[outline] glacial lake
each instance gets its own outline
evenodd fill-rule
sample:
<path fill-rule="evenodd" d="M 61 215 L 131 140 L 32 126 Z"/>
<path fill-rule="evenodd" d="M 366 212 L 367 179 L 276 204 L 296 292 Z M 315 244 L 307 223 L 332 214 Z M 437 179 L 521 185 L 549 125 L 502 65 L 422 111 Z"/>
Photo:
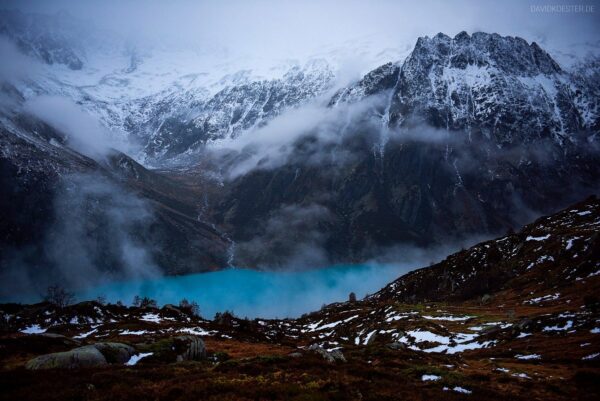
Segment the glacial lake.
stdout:
<path fill-rule="evenodd" d="M 171 277 L 161 277 L 150 279 L 108 283 L 77 293 L 77 300 L 86 300 L 95 299 L 101 295 L 111 302 L 121 301 L 129 305 L 135 295 L 151 297 L 161 305 L 169 303 L 176 304 L 183 298 L 198 302 L 202 317 L 212 318 L 216 312 L 231 311 L 240 317 L 253 318 L 257 317 L 272 318 L 298 317 L 304 313 L 317 310 L 324 304 L 347 300 L 350 292 L 355 292 L 358 298 L 377 291 L 393 280 L 409 271 L 406 265 L 381 264 L 363 264 L 359 265 L 339 265 L 318 269 L 298 271 L 262 271 L 234 268 L 213 272 Z"/>

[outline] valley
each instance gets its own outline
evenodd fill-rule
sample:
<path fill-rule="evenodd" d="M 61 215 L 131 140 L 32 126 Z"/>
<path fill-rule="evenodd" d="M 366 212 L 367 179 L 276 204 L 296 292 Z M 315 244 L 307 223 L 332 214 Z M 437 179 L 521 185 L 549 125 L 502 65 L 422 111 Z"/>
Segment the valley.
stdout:
<path fill-rule="evenodd" d="M 256 1 L 200 2 L 0 0 L 0 400 L 595 400 L 600 398 L 600 27 L 596 6 L 533 6 L 526 2 L 457 2 L 351 1 L 288 2 Z"/>
<path fill-rule="evenodd" d="M 295 319 L 245 319 L 223 310 L 210 319 L 197 316 L 185 305 L 151 305 L 130 306 L 91 301 L 59 308 L 48 303 L 32 305 L 1 304 L 3 320 L 0 357 L 4 367 L 0 379 L 3 399 L 63 399 L 81 395 L 89 399 L 108 399 L 118 394 L 120 399 L 150 399 L 161 398 L 192 399 L 379 399 L 472 399 L 595 399 L 598 395 L 599 326 L 598 293 L 600 282 L 598 234 L 600 203 L 593 197 L 551 216 L 541 218 L 521 231 L 453 254 L 443 261 L 407 274 L 365 299 L 331 303 Z M 490 280 L 498 273 L 491 264 L 495 251 L 508 249 L 503 279 Z M 104 347 L 98 357 L 85 359 L 80 347 Z M 430 276 L 440 277 L 441 270 L 446 280 L 428 280 Z M 530 253 L 530 246 L 542 257 Z"/>

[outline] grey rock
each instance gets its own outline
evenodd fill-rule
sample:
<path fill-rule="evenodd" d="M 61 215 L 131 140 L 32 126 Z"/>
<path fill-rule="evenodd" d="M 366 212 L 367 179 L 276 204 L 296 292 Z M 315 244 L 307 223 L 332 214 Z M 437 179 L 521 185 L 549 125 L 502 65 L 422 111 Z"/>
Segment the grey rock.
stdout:
<path fill-rule="evenodd" d="M 330 363 L 341 362 L 346 362 L 346 359 L 342 352 L 338 349 L 333 350 L 329 351 L 325 349 L 321 346 L 317 344 L 313 344 L 307 348 L 312 351 L 318 354 L 323 357 L 326 361 Z"/>
<path fill-rule="evenodd" d="M 108 363 L 123 364 L 127 362 L 131 357 L 132 355 L 136 354 L 136 350 L 131 346 L 121 343 L 106 342 L 108 343 L 97 343 L 93 345 L 103 354 L 106 359 Z"/>
<path fill-rule="evenodd" d="M 134 348 L 126 344 L 125 343 L 99 343 L 76 348 L 69 351 L 53 353 L 39 356 L 27 362 L 25 366 L 29 370 L 52 369 L 73 369 L 104 366 L 113 363 L 118 364 L 122 364 L 128 361 L 131 356 L 136 353 Z"/>
<path fill-rule="evenodd" d="M 377 333 L 372 333 L 369 338 L 365 345 L 371 345 L 375 343 L 377 337 Z"/>
<path fill-rule="evenodd" d="M 103 354 L 93 345 L 89 345 L 64 352 L 53 353 L 37 357 L 27 362 L 25 368 L 29 370 L 58 369 L 73 369 L 105 366 L 109 364 Z"/>
<path fill-rule="evenodd" d="M 530 327 L 533 323 L 533 320 L 529 319 L 523 319 L 516 324 L 515 327 L 521 331 L 526 329 Z"/>
<path fill-rule="evenodd" d="M 178 353 L 176 357 L 176 361 L 201 360 L 206 358 L 206 350 L 205 345 L 203 341 L 200 337 L 196 336 L 181 336 L 174 339 L 175 346 Z"/>
<path fill-rule="evenodd" d="M 493 297 L 489 294 L 484 294 L 481 299 L 481 304 L 485 305 L 490 303 L 492 301 Z"/>
<path fill-rule="evenodd" d="M 402 350 L 406 349 L 406 345 L 403 343 L 397 342 L 394 342 L 386 344 L 386 347 L 392 350 Z"/>

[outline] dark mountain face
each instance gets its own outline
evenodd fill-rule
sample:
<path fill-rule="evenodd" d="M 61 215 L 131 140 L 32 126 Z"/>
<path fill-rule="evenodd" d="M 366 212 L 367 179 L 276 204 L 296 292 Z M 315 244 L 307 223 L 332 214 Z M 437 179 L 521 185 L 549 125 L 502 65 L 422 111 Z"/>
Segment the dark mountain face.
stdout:
<path fill-rule="evenodd" d="M 104 279 L 141 277 L 159 273 L 176 274 L 217 269 L 227 265 L 228 239 L 212 225 L 198 219 L 196 202 L 199 196 L 194 190 L 143 167 L 124 154 L 113 151 L 95 160 L 70 150 L 63 134 L 30 115 L 6 113 L 1 116 L 5 124 L 0 130 L 0 183 L 4 189 L 0 202 L 0 273 L 2 280 L 1 294 L 19 289 L 32 291 L 30 279 L 41 286 L 51 283 L 74 286 L 96 283 Z"/>
<path fill-rule="evenodd" d="M 481 142 L 458 145 L 390 141 L 385 147 L 384 156 L 369 150 L 374 146 L 366 146 L 364 152 L 355 155 L 355 159 L 344 166 L 332 164 L 309 166 L 299 163 L 272 170 L 259 170 L 232 181 L 220 206 L 220 220 L 233 231 L 239 263 L 264 265 L 285 264 L 286 257 L 307 246 L 326 255 L 320 262 L 359 261 L 378 256 L 385 248 L 404 243 L 426 246 L 466 239 L 471 236 L 506 232 L 541 211 L 553 209 L 583 193 L 592 193 L 597 189 L 589 183 L 599 182 L 594 154 L 584 155 L 572 159 L 561 157 L 560 167 L 556 168 L 555 161 L 539 154 L 540 146 L 548 146 L 543 153 L 557 151 L 543 142 L 534 148 L 520 148 L 505 152 Z M 304 221 L 302 226 L 282 225 L 275 242 L 268 228 L 290 204 L 300 208 L 321 208 L 324 212 Z M 276 260 L 274 255 L 285 255 Z"/>
<path fill-rule="evenodd" d="M 258 169 L 232 181 L 219 207 L 218 219 L 233 232 L 233 238 L 237 241 L 236 256 L 239 264 L 276 265 L 283 263 L 276 255 L 293 255 L 308 248 L 320 255 L 322 263 L 365 260 L 398 243 L 411 243 L 424 246 L 480 235 L 498 234 L 522 224 L 536 214 L 545 213 L 597 191 L 600 175 L 596 140 L 598 117 L 588 100 L 594 98 L 595 89 L 586 85 L 581 77 L 564 73 L 555 61 L 538 46 L 517 38 L 479 33 L 470 36 L 462 32 L 453 39 L 443 35 L 419 39 L 413 52 L 401 66 L 387 64 L 371 72 L 353 86 L 340 90 L 329 103 L 332 107 L 378 99 L 366 113 L 367 125 L 355 124 L 340 131 L 344 139 L 334 145 L 321 141 L 316 134 L 297 140 L 286 165 L 273 169 Z M 274 237 L 269 228 L 290 205 L 310 209 L 319 208 L 325 212 L 307 219 L 298 227 L 291 225 Z M 315 165 L 310 162 L 317 156 L 326 162 Z"/>

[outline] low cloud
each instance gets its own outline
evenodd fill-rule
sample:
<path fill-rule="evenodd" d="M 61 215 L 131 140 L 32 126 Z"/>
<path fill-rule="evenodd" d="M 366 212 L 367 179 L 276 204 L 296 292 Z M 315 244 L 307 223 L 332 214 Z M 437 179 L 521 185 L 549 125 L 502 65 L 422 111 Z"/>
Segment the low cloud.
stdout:
<path fill-rule="evenodd" d="M 37 248 L 15 250 L 10 258 L 4 259 L 5 265 L 0 273 L 0 296 L 14 300 L 17 293 L 21 299 L 31 295 L 30 301 L 36 299 L 48 285 L 56 284 L 73 289 L 80 289 L 111 280 L 142 279 L 157 276 L 160 272 L 152 257 L 153 246 L 149 228 L 155 218 L 148 203 L 99 174 L 77 174 L 64 177 L 54 196 L 53 205 L 53 214 L 43 236 L 43 243 Z"/>
<path fill-rule="evenodd" d="M 39 64 L 36 60 L 21 53 L 15 44 L 5 37 L 0 35 L 0 58 L 2 61 L 0 64 L 0 82 L 14 82 L 14 81 L 26 78 L 39 71 Z"/>
<path fill-rule="evenodd" d="M 285 205 L 271 212 L 264 223 L 257 229 L 258 233 L 248 241 L 243 241 L 236 244 L 235 263 L 241 266 L 256 266 L 260 268 L 274 268 L 283 267 L 287 269 L 304 269 L 308 266 L 312 267 L 325 266 L 330 263 L 325 247 L 325 243 L 328 237 L 323 228 L 333 222 L 334 216 L 325 206 L 313 203 L 306 205 Z"/>
<path fill-rule="evenodd" d="M 23 108 L 24 111 L 40 119 L 66 135 L 68 145 L 75 150 L 87 156 L 97 159 L 109 153 L 113 148 L 129 154 L 133 148 L 126 138 L 125 134 L 110 130 L 101 124 L 98 119 L 91 115 L 74 102 L 64 97 L 46 95 L 42 95 L 26 101 Z"/>
<path fill-rule="evenodd" d="M 383 128 L 380 112 L 387 95 L 373 96 L 355 104 L 344 104 L 336 108 L 326 107 L 320 99 L 314 102 L 288 110 L 276 117 L 263 127 L 245 132 L 235 140 L 218 143 L 208 150 L 218 154 L 226 150 L 235 152 L 239 155 L 233 158 L 227 153 L 228 163 L 225 167 L 229 179 L 234 179 L 256 169 L 275 169 L 300 157 L 301 164 L 317 165 L 327 161 L 342 165 L 351 157 L 351 153 L 342 144 L 357 133 L 367 137 L 371 136 L 373 141 L 377 141 Z"/>

